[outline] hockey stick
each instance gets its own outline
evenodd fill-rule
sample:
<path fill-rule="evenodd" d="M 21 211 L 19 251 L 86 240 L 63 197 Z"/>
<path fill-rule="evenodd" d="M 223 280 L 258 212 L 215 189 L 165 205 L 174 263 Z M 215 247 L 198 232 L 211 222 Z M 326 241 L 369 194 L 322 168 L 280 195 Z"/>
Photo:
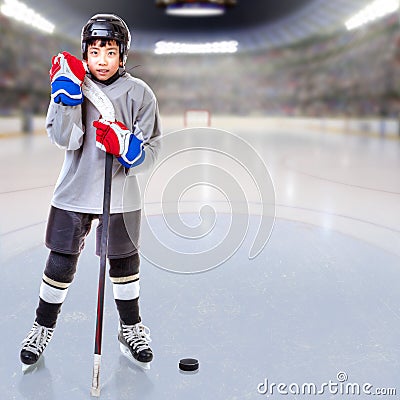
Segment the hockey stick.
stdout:
<path fill-rule="evenodd" d="M 105 282 L 106 263 L 107 259 L 108 235 L 110 213 L 111 190 L 113 155 L 106 152 L 105 165 L 104 192 L 103 203 L 102 226 L 100 246 L 100 265 L 98 289 L 95 342 L 93 374 L 92 377 L 91 396 L 100 397 L 100 374 L 101 356 L 102 342 L 103 320 Z M 102 117 L 110 121 L 115 121 L 115 110 L 109 98 L 86 76 L 82 86 L 84 95 L 88 98 L 97 109 L 101 113 Z"/>
<path fill-rule="evenodd" d="M 100 265 L 98 289 L 97 311 L 96 328 L 95 341 L 94 360 L 93 375 L 92 380 L 91 395 L 98 397 L 100 396 L 100 386 L 99 382 L 100 374 L 101 352 L 102 344 L 102 333 L 104 302 L 105 280 L 105 274 L 107 257 L 108 237 L 108 233 L 110 213 L 111 187 L 113 155 L 106 152 L 105 167 L 104 192 L 103 204 L 102 225 L 100 248 Z"/>

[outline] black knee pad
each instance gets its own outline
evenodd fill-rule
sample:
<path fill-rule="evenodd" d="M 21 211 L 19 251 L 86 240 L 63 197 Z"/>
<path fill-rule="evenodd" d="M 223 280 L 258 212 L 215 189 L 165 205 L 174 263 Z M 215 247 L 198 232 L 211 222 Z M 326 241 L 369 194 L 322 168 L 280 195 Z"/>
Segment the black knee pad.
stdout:
<path fill-rule="evenodd" d="M 116 259 L 109 259 L 110 268 L 109 273 L 110 277 L 124 277 L 132 275 L 139 273 L 140 259 L 139 255 L 140 254 L 136 253 L 128 257 Z"/>
<path fill-rule="evenodd" d="M 67 283 L 72 283 L 76 270 L 79 254 L 65 254 L 51 251 L 47 260 L 46 267 L 44 273 L 47 277 L 54 280 L 58 282 Z"/>

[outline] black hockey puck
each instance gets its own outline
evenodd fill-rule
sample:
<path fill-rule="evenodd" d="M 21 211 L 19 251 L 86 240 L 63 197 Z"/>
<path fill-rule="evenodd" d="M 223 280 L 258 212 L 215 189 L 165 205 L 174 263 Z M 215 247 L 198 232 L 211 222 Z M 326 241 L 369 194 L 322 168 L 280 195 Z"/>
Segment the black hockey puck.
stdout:
<path fill-rule="evenodd" d="M 179 361 L 179 369 L 183 371 L 194 371 L 198 370 L 199 366 L 199 362 L 197 359 L 191 358 L 184 358 Z"/>

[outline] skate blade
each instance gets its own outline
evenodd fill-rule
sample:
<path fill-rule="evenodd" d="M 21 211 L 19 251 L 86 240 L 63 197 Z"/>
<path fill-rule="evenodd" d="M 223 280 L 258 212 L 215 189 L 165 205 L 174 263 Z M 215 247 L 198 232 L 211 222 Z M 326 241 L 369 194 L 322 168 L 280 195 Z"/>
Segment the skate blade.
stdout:
<path fill-rule="evenodd" d="M 38 367 L 38 361 L 37 363 L 28 365 L 29 364 L 26 364 L 22 363 L 22 373 L 25 374 L 31 373 L 35 371 Z"/>
<path fill-rule="evenodd" d="M 22 366 L 21 369 L 23 374 L 24 372 L 24 374 L 28 372 L 32 367 L 32 370 L 35 364 L 31 365 L 23 364 L 22 362 Z"/>
<path fill-rule="evenodd" d="M 121 353 L 133 363 L 138 366 L 145 370 L 149 370 L 150 368 L 150 362 L 146 363 L 141 362 L 135 359 L 132 355 L 128 348 L 121 343 L 120 342 L 120 347 Z"/>
<path fill-rule="evenodd" d="M 44 356 L 42 355 L 36 363 L 32 364 L 26 364 L 22 363 L 22 372 L 23 374 L 27 374 L 32 373 L 44 366 Z"/>

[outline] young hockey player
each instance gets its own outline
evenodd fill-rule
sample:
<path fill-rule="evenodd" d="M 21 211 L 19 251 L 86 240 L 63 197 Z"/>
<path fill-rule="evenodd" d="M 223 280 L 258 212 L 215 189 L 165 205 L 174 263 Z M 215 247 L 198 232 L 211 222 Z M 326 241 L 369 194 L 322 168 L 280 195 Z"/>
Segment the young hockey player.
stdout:
<path fill-rule="evenodd" d="M 51 87 L 51 98 L 46 121 L 46 128 L 51 141 L 66 151 L 64 163 L 54 191 L 46 232 L 46 245 L 50 250 L 40 288 L 39 302 L 33 327 L 22 343 L 20 355 L 24 370 L 37 363 L 53 335 L 57 318 L 75 274 L 79 256 L 94 219 L 100 219 L 97 230 L 96 254 L 100 252 L 99 246 L 102 222 L 102 212 L 105 156 L 107 152 L 114 155 L 112 178 L 111 210 L 108 243 L 109 275 L 112 282 L 115 301 L 120 320 L 118 336 L 122 352 L 141 366 L 148 368 L 154 355 L 149 345 L 151 331 L 141 323 L 139 308 L 139 257 L 137 245 L 140 227 L 141 211 L 141 202 L 136 175 L 150 169 L 154 164 L 159 148 L 160 127 L 157 100 L 147 84 L 124 71 L 130 45 L 130 33 L 124 21 L 117 16 L 109 14 L 97 14 L 91 18 L 83 28 L 81 37 L 83 62 L 65 51 L 53 57 L 50 73 Z M 116 121 L 107 121 L 82 93 L 82 86 L 85 76 L 95 83 L 111 101 L 115 109 Z"/>

